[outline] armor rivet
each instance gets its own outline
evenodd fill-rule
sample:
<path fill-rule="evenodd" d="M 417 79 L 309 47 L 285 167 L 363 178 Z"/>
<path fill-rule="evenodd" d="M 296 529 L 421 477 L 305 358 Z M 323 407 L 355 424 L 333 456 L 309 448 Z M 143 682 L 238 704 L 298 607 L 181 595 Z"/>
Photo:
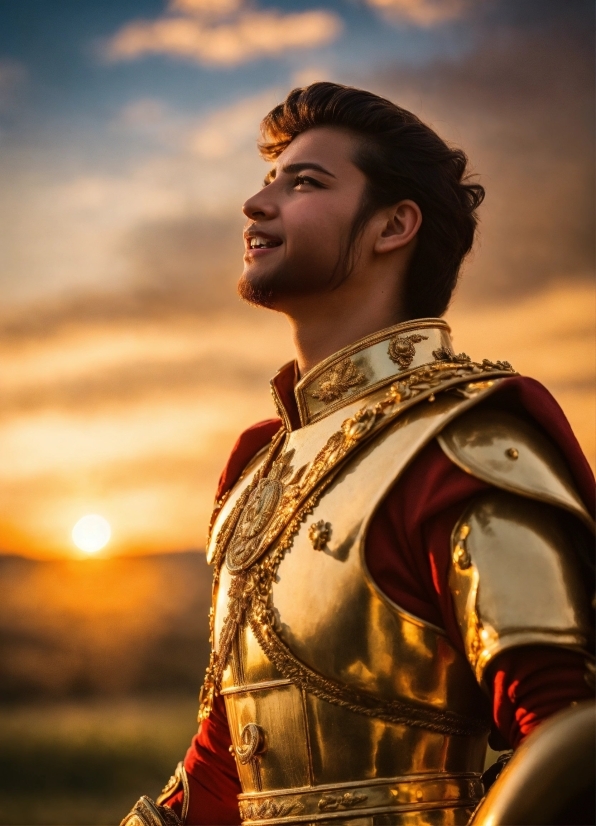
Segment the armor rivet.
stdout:
<path fill-rule="evenodd" d="M 421 789 L 417 789 L 416 792 L 416 800 L 418 801 L 422 801 L 423 799 L 423 793 Z"/>
<path fill-rule="evenodd" d="M 309 538 L 313 546 L 314 550 L 323 550 L 327 544 L 331 536 L 332 531 L 332 527 L 330 523 L 321 520 L 312 524 L 309 529 Z"/>
<path fill-rule="evenodd" d="M 509 458 L 513 460 L 517 460 L 519 456 L 519 451 L 514 447 L 509 447 L 505 452 L 508 457 Z"/>
<path fill-rule="evenodd" d="M 428 402 L 432 403 L 433 402 L 434 402 L 436 398 L 434 393 L 428 397 Z"/>

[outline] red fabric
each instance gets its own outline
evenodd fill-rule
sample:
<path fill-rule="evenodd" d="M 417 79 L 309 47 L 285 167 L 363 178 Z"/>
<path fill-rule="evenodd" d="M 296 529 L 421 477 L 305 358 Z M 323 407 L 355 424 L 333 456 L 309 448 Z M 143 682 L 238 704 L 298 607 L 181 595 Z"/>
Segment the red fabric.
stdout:
<path fill-rule="evenodd" d="M 372 520 L 367 539 L 366 560 L 372 576 L 393 601 L 422 619 L 444 628 L 452 644 L 463 653 L 463 646 L 448 586 L 450 558 L 450 537 L 453 526 L 472 497 L 489 486 L 452 465 L 434 440 L 421 452 L 388 495 Z M 582 655 L 555 648 L 517 648 L 499 655 L 487 677 L 493 696 L 493 716 L 500 733 L 515 747 L 539 722 L 574 701 L 589 697 Z M 240 788 L 234 762 L 228 750 L 231 744 L 223 700 L 218 697 L 211 717 L 203 723 L 184 760 L 191 788 L 187 824 L 236 824 L 240 822 L 236 798 Z M 593 505 L 593 475 L 559 406 L 544 387 L 531 379 L 513 378 L 504 382 L 498 396 L 505 403 L 526 410 L 560 447 L 568 462 L 588 507 Z M 276 418 L 254 426 L 240 436 L 221 478 L 218 497 L 231 488 L 250 459 L 271 440 L 281 423 Z M 280 374 L 277 386 L 294 426 L 297 418 L 291 383 Z M 180 814 L 182 798 L 180 793 L 167 801 Z"/>
<path fill-rule="evenodd" d="M 216 501 L 231 489 L 250 460 L 263 448 L 270 442 L 275 434 L 281 428 L 281 421 L 277 418 L 260 422 L 249 428 L 242 433 L 234 446 L 219 480 L 216 495 Z"/>
<path fill-rule="evenodd" d="M 507 650 L 497 657 L 490 667 L 490 677 L 493 687 L 493 716 L 499 730 L 506 738 L 512 748 L 516 748 L 523 739 L 541 722 L 553 714 L 575 702 L 590 699 L 594 695 L 584 679 L 586 671 L 583 656 L 565 649 L 534 646 Z"/>

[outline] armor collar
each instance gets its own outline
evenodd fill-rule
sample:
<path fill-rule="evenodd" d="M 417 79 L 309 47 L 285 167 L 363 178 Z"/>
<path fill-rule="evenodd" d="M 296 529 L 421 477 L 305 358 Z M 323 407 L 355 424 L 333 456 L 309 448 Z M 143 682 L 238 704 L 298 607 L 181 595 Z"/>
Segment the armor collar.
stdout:
<path fill-rule="evenodd" d="M 296 382 L 297 370 L 295 361 L 283 366 L 270 383 L 277 410 L 288 432 L 310 424 L 386 385 L 422 366 L 449 357 L 453 352 L 448 323 L 441 319 L 416 319 L 378 331 L 359 340 L 323 360 Z"/>

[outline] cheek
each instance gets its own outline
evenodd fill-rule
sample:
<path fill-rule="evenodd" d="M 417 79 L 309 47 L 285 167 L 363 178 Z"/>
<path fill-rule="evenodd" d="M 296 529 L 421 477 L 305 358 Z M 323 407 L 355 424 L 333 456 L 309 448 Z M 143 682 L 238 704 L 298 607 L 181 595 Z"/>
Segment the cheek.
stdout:
<path fill-rule="evenodd" d="M 286 240 L 289 254 L 296 254 L 319 259 L 336 258 L 346 232 L 349 226 L 349 217 L 337 213 L 337 204 L 328 204 L 322 199 L 313 207 L 307 207 L 306 204 L 294 207 L 288 212 L 286 230 Z"/>

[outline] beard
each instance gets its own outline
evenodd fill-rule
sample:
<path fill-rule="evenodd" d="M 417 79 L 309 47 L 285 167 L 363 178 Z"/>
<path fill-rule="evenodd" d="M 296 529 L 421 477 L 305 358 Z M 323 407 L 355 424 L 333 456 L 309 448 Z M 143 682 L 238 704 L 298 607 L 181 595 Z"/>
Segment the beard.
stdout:
<path fill-rule="evenodd" d="M 241 299 L 253 306 L 277 310 L 281 310 L 286 299 L 311 296 L 331 291 L 341 284 L 349 274 L 350 267 L 347 252 L 344 248 L 334 268 L 317 266 L 312 260 L 301 266 L 285 264 L 260 275 L 256 275 L 244 272 L 237 283 L 237 292 Z"/>

